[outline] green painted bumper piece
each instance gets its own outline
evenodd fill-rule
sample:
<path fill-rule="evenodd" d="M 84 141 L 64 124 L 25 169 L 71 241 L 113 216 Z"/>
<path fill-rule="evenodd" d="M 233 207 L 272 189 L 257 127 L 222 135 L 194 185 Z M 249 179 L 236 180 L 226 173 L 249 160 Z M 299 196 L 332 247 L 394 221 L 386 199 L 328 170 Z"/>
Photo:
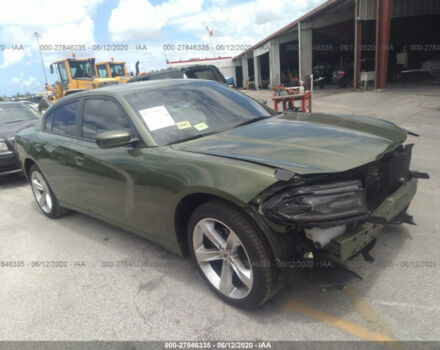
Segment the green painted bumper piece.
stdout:
<path fill-rule="evenodd" d="M 354 226 L 353 229 L 334 239 L 324 248 L 322 255 L 325 257 L 342 263 L 349 259 L 360 251 L 372 241 L 382 230 L 385 225 L 370 223 L 365 223 Z M 414 179 L 403 185 L 396 191 L 384 200 L 380 206 L 370 215 L 373 217 L 384 218 L 387 222 L 391 222 L 399 214 L 408 207 L 416 192 L 418 180 Z"/>
<path fill-rule="evenodd" d="M 417 190 L 417 179 L 412 179 L 411 181 L 403 185 L 396 191 L 391 195 L 385 199 L 377 209 L 373 212 L 371 216 L 374 217 L 383 218 L 389 223 L 400 213 L 408 207 Z"/>

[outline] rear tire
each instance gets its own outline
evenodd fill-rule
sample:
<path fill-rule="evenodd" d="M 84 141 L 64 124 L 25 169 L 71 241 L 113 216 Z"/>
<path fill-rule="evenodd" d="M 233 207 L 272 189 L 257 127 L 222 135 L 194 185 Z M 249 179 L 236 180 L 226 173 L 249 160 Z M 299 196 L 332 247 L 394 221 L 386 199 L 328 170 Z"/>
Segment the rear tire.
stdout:
<path fill-rule="evenodd" d="M 246 309 L 251 309 L 260 306 L 270 298 L 274 289 L 272 259 L 268 253 L 268 249 L 260 234 L 247 216 L 238 209 L 222 201 L 213 200 L 199 206 L 191 215 L 188 225 L 188 246 L 195 266 L 211 289 L 225 301 L 234 306 Z"/>
<path fill-rule="evenodd" d="M 56 218 L 64 215 L 69 212 L 69 210 L 60 206 L 57 199 L 54 194 L 49 185 L 46 179 L 37 165 L 33 164 L 29 172 L 29 177 L 32 190 L 35 199 L 41 211 L 47 216 L 51 218 Z"/>

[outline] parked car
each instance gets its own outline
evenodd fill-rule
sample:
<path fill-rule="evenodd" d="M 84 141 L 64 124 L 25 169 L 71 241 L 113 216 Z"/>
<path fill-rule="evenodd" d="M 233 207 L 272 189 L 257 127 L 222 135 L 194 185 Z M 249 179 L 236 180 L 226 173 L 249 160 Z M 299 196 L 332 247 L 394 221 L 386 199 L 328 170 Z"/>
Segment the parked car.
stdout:
<path fill-rule="evenodd" d="M 134 77 L 128 81 L 130 83 L 142 81 L 154 80 L 169 79 L 203 79 L 215 81 L 228 85 L 223 75 L 217 67 L 213 65 L 193 65 L 193 66 L 170 68 L 162 70 L 147 73 Z"/>
<path fill-rule="evenodd" d="M 17 158 L 14 146 L 15 140 L 15 134 L 19 131 L 35 124 L 39 117 L 38 112 L 29 107 L 25 104 L 20 102 L 0 102 L 0 176 L 4 176 L 14 174 L 21 173 L 21 168 Z"/>
<path fill-rule="evenodd" d="M 38 109 L 38 103 L 36 103 L 30 100 L 23 100 L 18 102 L 24 104 L 27 106 L 31 108 L 40 114 L 39 110 Z"/>
<path fill-rule="evenodd" d="M 280 114 L 233 89 L 213 81 L 180 79 L 155 81 L 92 90 L 65 97 L 48 109 L 37 126 L 20 132 L 16 140 L 20 161 L 42 213 L 53 218 L 73 210 L 95 217 L 147 238 L 178 254 L 191 256 L 197 269 L 214 292 L 230 304 L 245 308 L 257 307 L 269 299 L 285 280 L 283 273 L 291 262 L 309 262 L 330 261 L 339 267 L 358 252 L 367 256 L 384 224 L 410 222 L 406 211 L 416 191 L 418 178 L 427 176 L 409 170 L 412 145 L 404 145 L 408 132 L 387 121 L 365 117 L 297 113 Z"/>

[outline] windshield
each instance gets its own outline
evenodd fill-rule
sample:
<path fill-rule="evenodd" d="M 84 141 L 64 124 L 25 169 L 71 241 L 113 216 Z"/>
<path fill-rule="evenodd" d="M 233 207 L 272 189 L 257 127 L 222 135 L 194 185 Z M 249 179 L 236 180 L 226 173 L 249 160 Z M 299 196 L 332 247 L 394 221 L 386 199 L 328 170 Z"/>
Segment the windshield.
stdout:
<path fill-rule="evenodd" d="M 148 89 L 135 93 L 128 94 L 124 97 L 145 123 L 154 139 L 158 145 L 166 145 L 209 134 L 227 130 L 260 118 L 270 117 L 276 113 L 271 109 L 240 93 L 219 83 L 207 81 L 199 81 L 195 83 L 178 83 L 163 87 Z"/>
<path fill-rule="evenodd" d="M 112 77 L 117 77 L 126 75 L 124 73 L 123 64 L 120 64 L 110 63 L 110 68 Z"/>
<path fill-rule="evenodd" d="M 97 69 L 98 77 L 103 78 L 108 78 L 108 75 L 106 65 L 97 65 L 96 67 Z"/>
<path fill-rule="evenodd" d="M 92 78 L 94 74 L 93 70 L 92 63 L 91 61 L 69 61 L 70 65 L 71 75 L 73 79 L 82 78 Z"/>
<path fill-rule="evenodd" d="M 34 120 L 38 119 L 38 115 L 29 108 L 21 104 L 0 104 L 0 124 L 17 122 L 22 121 Z"/>

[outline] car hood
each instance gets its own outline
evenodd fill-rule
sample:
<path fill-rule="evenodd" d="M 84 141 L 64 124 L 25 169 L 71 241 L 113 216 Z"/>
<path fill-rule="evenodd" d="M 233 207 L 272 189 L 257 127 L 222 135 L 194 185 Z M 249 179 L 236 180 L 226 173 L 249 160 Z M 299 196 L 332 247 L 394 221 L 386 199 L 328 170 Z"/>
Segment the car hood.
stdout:
<path fill-rule="evenodd" d="M 237 159 L 288 170 L 298 174 L 305 174 L 339 172 L 355 168 L 378 159 L 382 157 L 384 153 L 391 151 L 406 140 L 407 132 L 394 124 L 383 120 L 367 117 L 340 115 L 289 113 L 263 120 L 227 131 L 191 141 L 173 145 L 173 148 L 183 151 L 192 152 Z"/>
<path fill-rule="evenodd" d="M 0 123 L 0 139 L 9 139 L 13 137 L 20 131 L 26 128 L 30 127 L 35 126 L 38 119 L 33 120 L 21 121 L 20 121 L 3 124 Z"/>

